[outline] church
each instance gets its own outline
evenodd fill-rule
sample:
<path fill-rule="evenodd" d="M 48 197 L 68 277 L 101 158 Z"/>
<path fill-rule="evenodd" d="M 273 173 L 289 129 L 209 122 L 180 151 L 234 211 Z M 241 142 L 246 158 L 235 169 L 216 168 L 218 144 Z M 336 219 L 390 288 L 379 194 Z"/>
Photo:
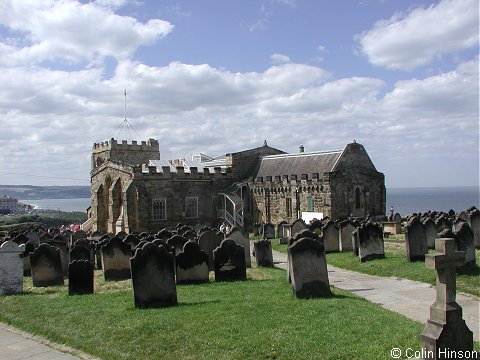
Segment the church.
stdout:
<path fill-rule="evenodd" d="M 288 153 L 269 146 L 266 141 L 259 147 L 214 157 L 203 154 L 194 154 L 191 159 L 162 160 L 160 156 L 159 142 L 154 139 L 139 142 L 118 142 L 112 138 L 107 142 L 93 144 L 91 163 L 91 205 L 88 211 L 88 219 L 84 226 L 84 230 L 114 233 L 121 231 L 128 232 L 155 231 L 181 223 L 217 226 L 223 222 L 251 231 L 255 223 L 291 223 L 300 218 L 306 218 L 310 215 L 339 219 L 351 217 L 359 218 L 369 215 L 380 218 L 385 214 L 386 196 L 384 175 L 377 171 L 365 149 L 361 144 L 353 142 L 338 150 L 306 152 L 301 144 L 298 153 Z"/>

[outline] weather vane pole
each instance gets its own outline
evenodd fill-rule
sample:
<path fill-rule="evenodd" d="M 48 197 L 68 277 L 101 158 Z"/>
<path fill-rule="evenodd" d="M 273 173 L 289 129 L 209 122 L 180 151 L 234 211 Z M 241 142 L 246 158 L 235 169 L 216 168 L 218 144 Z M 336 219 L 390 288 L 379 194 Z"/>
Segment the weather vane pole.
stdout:
<path fill-rule="evenodd" d="M 124 118 L 126 121 L 126 108 L 127 104 L 126 103 L 127 91 L 125 88 L 124 93 L 125 98 L 124 107 Z"/>

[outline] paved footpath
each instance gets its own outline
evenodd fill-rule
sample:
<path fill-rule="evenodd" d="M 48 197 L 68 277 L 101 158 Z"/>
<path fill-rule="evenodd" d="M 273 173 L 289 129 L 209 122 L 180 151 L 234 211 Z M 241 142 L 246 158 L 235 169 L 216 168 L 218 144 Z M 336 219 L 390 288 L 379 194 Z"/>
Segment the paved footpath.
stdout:
<path fill-rule="evenodd" d="M 55 344 L 43 338 L 25 333 L 19 330 L 2 323 L 0 323 L 0 359 L 5 360 L 29 359 L 30 360 L 62 360 L 93 359 L 93 358 L 76 350 L 65 347 L 61 345 Z M 73 353 L 79 356 L 74 356 L 68 353 Z"/>
<path fill-rule="evenodd" d="M 426 323 L 430 312 L 430 306 L 435 302 L 436 296 L 436 289 L 429 284 L 410 280 L 392 277 L 386 278 L 368 275 L 341 269 L 327 265 L 330 285 L 353 293 L 368 300 L 419 322 Z M 466 322 L 469 329 L 473 332 L 475 341 L 480 341 L 480 301 L 472 297 L 459 294 L 457 294 L 456 299 L 457 303 L 463 308 L 463 318 Z M 283 269 L 287 268 L 287 258 L 286 254 L 274 252 L 274 260 L 275 266 Z"/>

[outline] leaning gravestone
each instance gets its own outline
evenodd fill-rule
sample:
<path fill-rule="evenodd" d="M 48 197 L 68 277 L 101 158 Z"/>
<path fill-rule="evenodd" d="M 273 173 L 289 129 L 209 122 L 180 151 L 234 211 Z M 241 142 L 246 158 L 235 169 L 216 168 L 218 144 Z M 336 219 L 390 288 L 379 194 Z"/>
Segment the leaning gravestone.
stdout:
<path fill-rule="evenodd" d="M 361 263 L 370 260 L 376 259 L 380 259 L 385 257 L 384 252 L 384 247 L 383 230 L 380 224 L 368 221 L 370 222 L 360 224 L 362 225 L 357 229 L 358 235 L 358 255 Z"/>
<path fill-rule="evenodd" d="M 275 227 L 273 224 L 269 223 L 263 225 L 263 236 L 268 239 L 272 239 L 275 238 Z"/>
<path fill-rule="evenodd" d="M 292 234 L 296 234 L 296 233 L 300 232 L 300 231 L 308 228 L 304 221 L 302 219 L 298 219 L 294 222 L 293 222 L 291 230 Z"/>
<path fill-rule="evenodd" d="M 227 238 L 223 240 L 218 248 L 214 250 L 214 261 L 215 281 L 226 281 L 245 280 L 246 277 L 245 255 L 243 246 L 237 244 L 234 240 Z"/>
<path fill-rule="evenodd" d="M 106 242 L 101 248 L 102 265 L 104 274 L 105 281 L 115 281 L 129 279 L 130 277 L 130 263 L 131 251 L 130 246 L 118 238 L 114 237 Z"/>
<path fill-rule="evenodd" d="M 325 250 L 325 252 L 338 252 L 339 250 L 339 229 L 335 223 L 331 220 L 330 219 L 323 227 L 323 231 L 322 229 L 323 234 Z"/>
<path fill-rule="evenodd" d="M 219 246 L 223 239 L 223 234 L 219 234 L 214 231 L 204 231 L 199 237 L 198 242 L 201 250 L 208 254 L 208 258 L 209 270 L 212 271 L 214 270 L 213 251 Z"/>
<path fill-rule="evenodd" d="M 250 245 L 249 240 L 240 229 L 236 228 L 234 228 L 231 232 L 227 234 L 227 238 L 234 240 L 237 244 L 242 246 L 244 250 L 245 260 L 245 264 L 247 268 L 250 268 L 251 266 Z"/>
<path fill-rule="evenodd" d="M 171 306 L 177 304 L 177 297 L 175 280 L 174 257 L 162 246 L 158 246 L 152 243 L 146 243 L 142 248 L 138 248 L 135 254 L 130 260 L 131 274 L 134 296 L 135 307 L 142 308 L 151 308 Z"/>
<path fill-rule="evenodd" d="M 427 325 L 420 337 L 422 350 L 428 355 L 427 359 L 432 359 L 451 358 L 446 356 L 440 356 L 450 351 L 456 354 L 460 352 L 470 354 L 473 350 L 473 335 L 462 318 L 462 308 L 456 302 L 456 268 L 464 263 L 464 253 L 455 250 L 456 246 L 454 238 L 438 238 L 436 241 L 436 253 L 426 255 L 425 263 L 427 268 L 436 270 L 437 274 L 436 279 L 436 301 L 430 308 L 430 317 L 427 321 Z"/>
<path fill-rule="evenodd" d="M 356 230 L 356 227 L 353 222 L 349 220 L 345 220 L 345 221 L 339 223 L 339 250 L 342 252 L 347 251 L 351 251 L 353 250 L 352 243 L 352 232 Z"/>
<path fill-rule="evenodd" d="M 183 251 L 176 255 L 176 280 L 177 284 L 188 283 L 204 283 L 209 281 L 209 277 L 208 256 L 205 252 L 201 250 L 197 242 L 191 240 L 184 244 Z"/>
<path fill-rule="evenodd" d="M 462 222 L 459 226 L 456 232 L 454 232 L 457 249 L 465 253 L 465 260 L 463 265 L 470 265 L 475 266 L 476 261 L 474 241 L 474 235 L 472 230 L 470 226 L 466 222 Z"/>
<path fill-rule="evenodd" d="M 418 260 L 424 261 L 425 256 L 428 252 L 427 240 L 426 235 L 426 231 L 425 227 L 418 217 L 411 217 L 405 227 L 405 240 L 407 261 L 411 262 Z"/>
<path fill-rule="evenodd" d="M 328 276 L 324 245 L 320 242 L 312 238 L 302 238 L 289 247 L 289 257 L 291 272 L 291 279 L 294 295 L 298 298 L 307 298 L 326 297 L 331 295 Z"/>
<path fill-rule="evenodd" d="M 254 251 L 257 267 L 273 267 L 273 258 L 271 242 L 270 240 L 259 240 L 254 242 Z"/>
<path fill-rule="evenodd" d="M 19 246 L 17 243 L 11 241 L 7 241 L 0 245 L 0 295 L 6 295 L 19 294 L 23 292 L 23 262 L 22 255 L 24 252 L 25 244 Z"/>
<path fill-rule="evenodd" d="M 33 287 L 44 287 L 60 285 L 64 284 L 60 251 L 56 248 L 48 244 L 43 243 L 30 254 L 30 258 Z"/>
<path fill-rule="evenodd" d="M 94 294 L 94 274 L 93 263 L 88 259 L 86 260 L 74 260 L 69 263 L 69 278 L 68 289 L 69 295 L 75 295 Z"/>

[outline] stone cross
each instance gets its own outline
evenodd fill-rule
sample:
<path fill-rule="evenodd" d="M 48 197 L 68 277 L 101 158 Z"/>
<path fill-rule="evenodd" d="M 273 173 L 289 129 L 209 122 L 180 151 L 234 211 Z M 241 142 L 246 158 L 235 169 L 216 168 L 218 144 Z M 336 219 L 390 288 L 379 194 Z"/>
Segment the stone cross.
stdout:
<path fill-rule="evenodd" d="M 473 351 L 473 333 L 470 331 L 462 318 L 462 307 L 456 303 L 456 271 L 457 267 L 463 264 L 465 257 L 465 252 L 456 251 L 455 239 L 451 238 L 437 238 L 435 242 L 436 254 L 427 254 L 425 259 L 426 267 L 432 269 L 436 270 L 436 301 L 430 308 L 430 317 L 427 321 L 427 325 L 420 336 L 421 340 L 422 352 L 429 359 L 435 359 L 444 358 L 445 351 Z"/>

